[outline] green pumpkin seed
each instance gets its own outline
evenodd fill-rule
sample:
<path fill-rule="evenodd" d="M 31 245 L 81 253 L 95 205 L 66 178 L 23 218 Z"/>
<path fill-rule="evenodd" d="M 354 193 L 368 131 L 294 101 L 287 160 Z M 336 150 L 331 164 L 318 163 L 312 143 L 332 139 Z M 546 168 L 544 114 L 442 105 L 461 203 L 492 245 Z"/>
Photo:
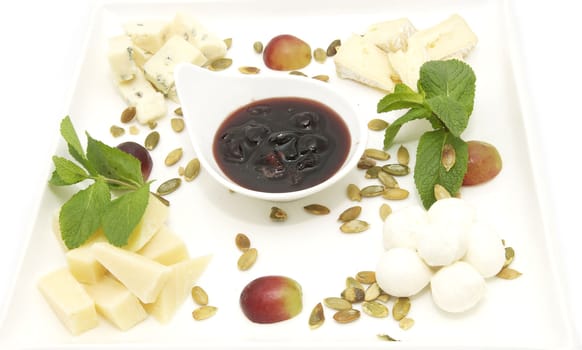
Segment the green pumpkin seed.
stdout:
<path fill-rule="evenodd" d="M 312 77 L 312 79 L 319 80 L 319 81 L 328 82 L 330 78 L 328 75 L 324 75 L 323 74 L 319 75 L 316 75 Z"/>
<path fill-rule="evenodd" d="M 204 306 L 202 305 L 207 305 L 209 300 L 208 296 L 205 290 L 199 286 L 194 286 L 191 291 L 191 295 L 194 302 L 199 305 Z"/>
<path fill-rule="evenodd" d="M 158 125 L 156 121 L 150 121 L 149 123 L 148 121 L 148 127 L 151 129 L 149 130 L 154 130 L 157 126 Z"/>
<path fill-rule="evenodd" d="M 336 55 L 337 53 L 338 48 L 341 46 L 341 40 L 339 39 L 335 39 L 329 44 L 327 49 L 326 52 L 327 57 L 332 57 Z"/>
<path fill-rule="evenodd" d="M 308 322 L 311 329 L 315 329 L 318 328 L 324 323 L 325 319 L 323 307 L 321 303 L 318 303 L 312 310 Z"/>
<path fill-rule="evenodd" d="M 367 125 L 369 130 L 374 131 L 382 131 L 386 129 L 389 125 L 389 123 L 381 119 L 373 119 L 369 121 Z"/>
<path fill-rule="evenodd" d="M 348 287 L 343 290 L 340 296 L 344 299 L 350 302 L 351 303 L 358 303 L 364 301 L 365 296 L 365 292 L 363 289 L 355 287 Z"/>
<path fill-rule="evenodd" d="M 125 108 L 122 113 L 120 117 L 120 121 L 125 124 L 126 123 L 128 123 L 133 120 L 136 114 L 136 107 L 134 106 L 130 106 L 126 108 Z"/>
<path fill-rule="evenodd" d="M 313 56 L 315 61 L 319 63 L 323 63 L 326 61 L 327 55 L 325 50 L 321 48 L 316 48 L 313 52 Z"/>
<path fill-rule="evenodd" d="M 515 256 L 515 252 L 513 248 L 511 247 L 505 247 L 505 257 L 506 259 L 503 267 L 505 268 L 506 267 L 510 265 L 514 259 Z"/>
<path fill-rule="evenodd" d="M 389 301 L 390 299 L 390 295 L 386 294 L 382 292 L 376 299 L 376 301 L 377 301 L 385 303 Z"/>
<path fill-rule="evenodd" d="M 361 189 L 360 193 L 362 197 L 374 197 L 382 195 L 384 193 L 386 189 L 384 186 L 380 185 L 370 185 Z"/>
<path fill-rule="evenodd" d="M 365 178 L 370 179 L 374 179 L 378 178 L 379 173 L 383 171 L 382 170 L 380 166 L 375 166 L 366 170 L 365 177 Z"/>
<path fill-rule="evenodd" d="M 184 120 L 185 119 L 179 118 L 172 118 L 171 121 L 171 127 L 173 130 L 173 131 L 178 133 L 184 130 L 185 125 Z"/>
<path fill-rule="evenodd" d="M 365 291 L 365 301 L 371 301 L 375 300 L 380 296 L 381 292 L 381 290 L 379 286 L 376 282 L 373 282 Z"/>
<path fill-rule="evenodd" d="M 347 310 L 337 311 L 333 316 L 334 320 L 339 323 L 343 324 L 352 322 L 360 318 L 360 311 L 355 309 L 349 309 L 351 310 Z"/>
<path fill-rule="evenodd" d="M 326 215 L 330 213 L 330 209 L 325 206 L 318 204 L 312 204 L 304 206 L 304 209 L 309 213 L 315 215 Z"/>
<path fill-rule="evenodd" d="M 394 319 L 398 321 L 402 320 L 407 315 L 409 311 L 411 306 L 410 299 L 407 297 L 402 297 L 398 298 L 393 307 L 392 314 Z"/>
<path fill-rule="evenodd" d="M 365 221 L 356 219 L 343 223 L 340 227 L 341 232 L 346 233 L 360 233 L 365 231 L 369 228 L 369 224 Z"/>
<path fill-rule="evenodd" d="M 182 157 L 183 153 L 183 149 L 181 148 L 177 148 L 168 153 L 168 154 L 165 159 L 165 165 L 167 166 L 171 166 L 177 163 Z"/>
<path fill-rule="evenodd" d="M 386 334 L 378 334 L 377 337 L 381 340 L 393 342 L 397 342 L 400 341 Z"/>
<path fill-rule="evenodd" d="M 156 131 L 151 131 L 147 136 L 144 142 L 144 147 L 148 150 L 150 151 L 154 149 L 158 145 L 160 138 L 160 133 Z"/>
<path fill-rule="evenodd" d="M 278 207 L 273 207 L 271 208 L 270 217 L 273 221 L 282 222 L 287 220 L 287 213 L 282 209 Z"/>
<path fill-rule="evenodd" d="M 356 280 L 361 283 L 366 284 L 372 284 L 376 282 L 376 275 L 374 271 L 361 271 L 356 274 Z"/>
<path fill-rule="evenodd" d="M 233 39 L 231 38 L 226 38 L 223 40 L 227 48 L 227 50 L 231 48 L 232 47 L 232 43 Z"/>
<path fill-rule="evenodd" d="M 129 132 L 131 135 L 135 135 L 139 134 L 140 129 L 137 126 L 134 125 L 130 126 L 129 131 Z"/>
<path fill-rule="evenodd" d="M 508 267 L 504 267 L 496 276 L 499 278 L 508 280 L 512 280 L 517 278 L 521 276 L 523 274 L 522 273 L 514 269 Z"/>
<path fill-rule="evenodd" d="M 401 144 L 397 152 L 397 157 L 398 163 L 404 165 L 408 166 L 410 157 L 408 149 L 402 145 Z"/>
<path fill-rule="evenodd" d="M 392 213 L 392 209 L 388 204 L 384 203 L 380 206 L 379 213 L 380 211 L 380 216 L 383 222 L 384 221 L 385 221 L 388 216 Z"/>
<path fill-rule="evenodd" d="M 193 159 L 189 161 L 184 171 L 184 176 L 185 180 L 189 182 L 192 181 L 199 175 L 200 171 L 200 162 L 198 158 L 193 158 Z"/>
<path fill-rule="evenodd" d="M 260 41 L 255 41 L 253 44 L 253 48 L 256 53 L 259 54 L 263 52 L 263 43 Z"/>
<path fill-rule="evenodd" d="M 410 192 L 405 189 L 399 188 L 387 188 L 382 195 L 384 199 L 393 200 L 402 200 L 408 198 Z"/>
<path fill-rule="evenodd" d="M 247 251 L 251 246 L 251 243 L 249 237 L 243 233 L 238 233 L 235 237 L 235 244 L 238 249 L 243 252 Z"/>
<path fill-rule="evenodd" d="M 389 164 L 382 166 L 382 170 L 391 175 L 396 176 L 404 176 L 410 173 L 410 168 L 406 165 L 395 163 L 393 164 Z"/>
<path fill-rule="evenodd" d="M 258 252 L 256 248 L 249 248 L 248 250 L 244 251 L 242 255 L 238 258 L 237 265 L 239 270 L 244 271 L 248 270 L 254 265 L 256 261 L 258 256 Z"/>
<path fill-rule="evenodd" d="M 408 330 L 413 327 L 414 323 L 415 323 L 413 319 L 411 318 L 405 317 L 399 321 L 399 327 L 404 330 Z"/>
<path fill-rule="evenodd" d="M 171 179 L 166 181 L 161 184 L 157 189 L 157 194 L 162 195 L 166 195 L 172 193 L 178 189 L 180 187 L 181 183 L 181 179 L 179 178 L 173 178 Z"/>
<path fill-rule="evenodd" d="M 292 75 L 307 77 L 308 76 L 304 73 L 300 71 L 294 70 L 292 71 L 290 71 L 289 74 Z"/>
<path fill-rule="evenodd" d="M 343 298 L 337 297 L 328 297 L 323 300 L 324 305 L 332 309 L 337 311 L 348 310 L 352 309 L 352 303 Z"/>
<path fill-rule="evenodd" d="M 362 311 L 368 315 L 374 317 L 379 318 L 383 318 L 389 316 L 389 311 L 388 307 L 383 304 L 373 301 L 365 301 L 362 305 Z"/>
<path fill-rule="evenodd" d="M 362 210 L 362 206 L 353 206 L 345 210 L 339 215 L 338 220 L 345 222 L 353 220 L 357 218 L 360 214 Z"/>
<path fill-rule="evenodd" d="M 361 199 L 360 190 L 358 186 L 354 184 L 349 184 L 347 187 L 347 195 L 349 200 L 352 201 L 361 201 Z"/>
<path fill-rule="evenodd" d="M 348 276 L 346 279 L 345 284 L 346 288 L 354 288 L 364 290 L 364 286 L 356 279 L 354 277 Z"/>
<path fill-rule="evenodd" d="M 445 144 L 442 149 L 441 162 L 442 166 L 444 167 L 447 172 L 453 167 L 456 161 L 456 152 L 454 148 L 451 144 Z"/>
<path fill-rule="evenodd" d="M 382 150 L 378 149 L 375 149 L 369 148 L 364 151 L 364 155 L 370 158 L 377 160 L 387 160 L 390 158 L 390 154 Z"/>
<path fill-rule="evenodd" d="M 174 114 L 178 116 L 183 116 L 183 112 L 181 107 L 179 107 L 174 110 Z"/>
<path fill-rule="evenodd" d="M 125 133 L 125 129 L 121 127 L 114 125 L 110 127 L 110 132 L 112 136 L 116 138 L 119 137 L 123 136 Z"/>
<path fill-rule="evenodd" d="M 251 75 L 260 73 L 260 69 L 258 67 L 248 66 L 242 66 L 238 68 L 239 72 L 243 74 Z"/>
<path fill-rule="evenodd" d="M 378 173 L 378 178 L 383 185 L 388 188 L 399 188 L 399 185 L 396 179 L 391 175 L 382 170 L 382 171 Z"/>
<path fill-rule="evenodd" d="M 201 306 L 193 311 L 192 315 L 195 320 L 204 320 L 209 318 L 216 314 L 217 310 L 217 308 L 213 306 L 212 306 L 204 305 L 206 306 Z"/>
<path fill-rule="evenodd" d="M 434 189 L 434 195 L 437 201 L 438 200 L 447 198 L 451 198 L 451 194 L 449 192 L 445 187 L 439 184 L 435 184 Z"/>
<path fill-rule="evenodd" d="M 220 71 L 224 70 L 228 68 L 232 65 L 232 61 L 233 62 L 231 58 L 219 58 L 213 61 L 212 61 L 208 67 L 209 70 L 214 71 Z"/>
<path fill-rule="evenodd" d="M 360 159 L 357 164 L 357 168 L 360 169 L 368 169 L 373 167 L 376 166 L 376 161 L 363 155 Z"/>

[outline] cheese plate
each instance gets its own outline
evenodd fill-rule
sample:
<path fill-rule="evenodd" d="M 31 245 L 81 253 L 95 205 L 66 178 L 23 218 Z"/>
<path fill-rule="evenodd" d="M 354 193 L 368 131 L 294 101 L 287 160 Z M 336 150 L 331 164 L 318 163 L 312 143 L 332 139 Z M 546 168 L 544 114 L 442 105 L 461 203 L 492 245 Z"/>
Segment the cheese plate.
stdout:
<path fill-rule="evenodd" d="M 370 229 L 354 236 L 341 233 L 336 216 L 352 204 L 344 193 L 348 183 L 367 184 L 362 171 L 357 169 L 326 191 L 294 202 L 278 203 L 258 200 L 227 191 L 202 170 L 200 176 L 167 197 L 171 202 L 168 224 L 185 241 L 192 256 L 212 254 L 212 261 L 198 282 L 208 292 L 211 304 L 219 308 L 216 316 L 204 321 L 193 321 L 191 313 L 195 305 L 188 299 L 169 323 L 160 325 L 153 317 L 123 332 L 101 319 L 98 327 L 75 337 L 64 328 L 44 300 L 36 285 L 42 276 L 65 265 L 64 253 L 51 231 L 53 217 L 73 189 L 46 187 L 27 239 L 12 291 L 1 315 L 0 344 L 3 349 L 130 348 L 274 348 L 374 348 L 388 346 L 408 348 L 521 348 L 538 349 L 573 348 L 573 337 L 555 240 L 544 200 L 545 190 L 532 148 L 536 142 L 534 124 L 528 114 L 528 95 L 521 85 L 519 46 L 514 40 L 510 5 L 504 1 L 391 1 L 363 0 L 270 2 L 261 0 L 188 2 L 133 2 L 105 3 L 95 8 L 67 113 L 81 136 L 87 130 L 93 137 L 112 145 L 128 139 L 142 143 L 150 129 L 139 125 L 137 133 L 113 138 L 109 126 L 119 123 L 119 114 L 126 106 L 112 82 L 111 71 L 106 58 L 108 38 L 123 33 L 123 23 L 147 18 L 169 20 L 179 11 L 191 13 L 222 38 L 232 38 L 232 46 L 227 55 L 233 59 L 233 66 L 258 66 L 263 74 L 282 74 L 268 70 L 252 48 L 254 41 L 266 42 L 281 32 L 297 35 L 316 47 L 326 47 L 333 40 L 361 32 L 374 23 L 406 16 L 419 28 L 429 27 L 456 13 L 462 15 L 480 40 L 467 59 L 477 77 L 475 108 L 464 137 L 494 143 L 503 157 L 503 171 L 490 183 L 463 189 L 461 196 L 477 208 L 477 216 L 493 224 L 517 254 L 513 266 L 524 274 L 516 280 L 489 280 L 485 299 L 471 312 L 453 315 L 437 310 L 427 290 L 412 298 L 411 316 L 416 325 L 404 332 L 393 319 L 362 318 L 351 324 L 336 324 L 327 310 L 325 325 L 312 331 L 307 322 L 311 308 L 326 297 L 339 295 L 347 278 L 360 271 L 374 269 L 382 248 L 382 222 L 377 212 L 383 198 L 367 198 L 361 202 L 363 218 L 370 222 Z M 304 309 L 296 318 L 276 324 L 258 325 L 246 320 L 237 301 L 244 286 L 256 277 L 275 274 L 291 276 L 303 287 Z M 155 162 L 151 177 L 159 182 L 178 176 L 178 165 L 196 157 L 185 132 L 175 133 L 169 124 L 177 104 L 169 101 L 168 115 L 157 123 L 162 141 L 152 153 Z M 324 74 L 356 104 L 362 118 L 394 120 L 397 113 L 376 114 L 376 104 L 384 93 L 337 77 L 331 58 L 323 64 L 313 62 L 303 71 L 309 75 Z M 239 253 L 233 241 L 238 232 L 246 233 L 260 253 L 256 265 L 244 273 L 236 268 Z M 394 209 L 420 203 L 411 175 L 398 181 L 412 193 L 406 200 L 386 202 Z M 410 124 L 396 142 L 407 146 L 413 158 L 420 125 Z M 162 162 L 167 152 L 182 146 L 184 162 L 167 168 Z M 314 202 L 330 207 L 332 214 L 318 217 L 305 212 L 303 207 Z M 269 214 L 272 205 L 286 209 L 290 219 L 283 223 L 270 221 Z M 383 133 L 370 131 L 368 147 L 381 148 Z M 387 344 L 376 335 L 387 334 L 400 341 Z M 66 145 L 59 142 L 54 154 L 66 155 Z M 216 96 L 217 103 L 229 96 Z M 51 175 L 46 173 L 40 181 L 46 181 Z"/>

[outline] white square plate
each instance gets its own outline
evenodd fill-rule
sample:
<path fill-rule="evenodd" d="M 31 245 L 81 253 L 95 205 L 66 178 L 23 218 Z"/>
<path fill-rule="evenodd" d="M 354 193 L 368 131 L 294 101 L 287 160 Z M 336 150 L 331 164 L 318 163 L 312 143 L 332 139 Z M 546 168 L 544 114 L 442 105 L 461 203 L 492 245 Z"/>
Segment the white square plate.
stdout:
<path fill-rule="evenodd" d="M 81 138 L 86 130 L 95 138 L 113 145 L 126 139 L 142 142 L 149 130 L 142 127 L 140 133 L 113 140 L 108 127 L 117 123 L 124 104 L 113 86 L 106 56 L 107 38 L 122 33 L 122 24 L 129 19 L 159 18 L 170 21 L 178 10 L 190 12 L 221 37 L 233 37 L 233 46 L 228 55 L 234 59 L 232 70 L 241 65 L 262 66 L 264 74 L 282 74 L 268 71 L 252 48 L 253 41 L 267 42 L 274 35 L 285 33 L 297 35 L 316 47 L 326 47 L 333 40 L 364 31 L 371 23 L 407 16 L 419 29 L 429 27 L 457 12 L 465 18 L 480 40 L 467 60 L 478 76 L 475 109 L 463 138 L 483 140 L 494 144 L 503 156 L 503 170 L 497 178 L 484 185 L 463 189 L 463 197 L 478 209 L 478 217 L 493 224 L 517 253 L 513 266 L 524 274 L 516 280 L 489 279 L 487 297 L 474 309 L 462 315 L 450 315 L 437 310 L 428 290 L 413 298 L 410 316 L 417 322 L 411 330 L 403 331 L 393 319 L 375 319 L 365 316 L 350 325 L 335 324 L 328 309 L 326 323 L 318 330 L 310 330 L 307 321 L 311 308 L 325 297 L 339 295 L 347 275 L 374 268 L 381 250 L 382 224 L 378 214 L 381 197 L 362 200 L 362 219 L 370 221 L 371 229 L 358 235 L 341 234 L 336 217 L 342 211 L 353 204 L 344 195 L 348 182 L 363 186 L 371 182 L 357 169 L 329 190 L 297 202 L 273 204 L 230 193 L 203 173 L 167 198 L 172 202 L 168 225 L 185 240 L 192 255 L 213 253 L 214 259 L 198 283 L 210 294 L 210 303 L 220 309 L 213 318 L 199 323 L 191 318 L 192 302 L 187 300 L 170 323 L 162 326 L 152 318 L 123 333 L 102 320 L 100 326 L 79 336 L 71 336 L 58 321 L 35 286 L 42 275 L 65 265 L 64 255 L 51 230 L 52 217 L 74 190 L 46 187 L 25 248 L 11 297 L 4 310 L 0 333 L 0 348 L 160 348 L 371 348 L 388 346 L 410 348 L 519 348 L 540 349 L 573 348 L 573 336 L 554 242 L 543 200 L 545 196 L 532 149 L 537 140 L 527 113 L 527 97 L 520 89 L 520 63 L 512 37 L 511 12 L 504 1 L 356 0 L 322 1 L 202 0 L 187 3 L 135 2 L 102 5 L 95 11 L 68 111 Z M 295 319 L 272 325 L 254 325 L 244 317 L 237 302 L 242 289 L 252 278 L 273 274 L 287 275 L 302 283 L 305 309 Z M 162 161 L 168 151 L 183 146 L 184 163 L 195 156 L 185 133 L 174 134 L 168 117 L 158 123 L 162 143 L 151 153 L 155 163 L 151 178 L 161 181 L 177 175 L 177 166 L 166 168 Z M 326 74 L 356 102 L 363 118 L 378 118 L 375 110 L 382 93 L 336 77 L 331 59 L 324 64 L 313 63 L 304 71 L 310 75 Z M 245 232 L 259 251 L 258 263 L 248 272 L 239 272 L 235 264 L 239 254 L 233 242 L 237 232 Z M 395 209 L 419 202 L 411 176 L 399 180 L 402 187 L 412 190 L 409 200 L 389 203 Z M 411 124 L 396 141 L 408 147 L 413 157 L 418 133 Z M 333 212 L 327 216 L 311 216 L 301 208 L 312 202 L 327 205 Z M 284 223 L 270 222 L 269 211 L 274 204 L 287 210 L 290 219 Z M 370 133 L 369 147 L 382 148 L 382 133 Z M 386 344 L 375 335 L 387 333 L 402 342 Z M 391 122 L 398 114 L 392 113 L 378 116 Z M 61 141 L 54 154 L 67 154 Z M 217 103 L 229 96 L 216 96 Z M 176 106 L 170 103 L 169 117 Z"/>

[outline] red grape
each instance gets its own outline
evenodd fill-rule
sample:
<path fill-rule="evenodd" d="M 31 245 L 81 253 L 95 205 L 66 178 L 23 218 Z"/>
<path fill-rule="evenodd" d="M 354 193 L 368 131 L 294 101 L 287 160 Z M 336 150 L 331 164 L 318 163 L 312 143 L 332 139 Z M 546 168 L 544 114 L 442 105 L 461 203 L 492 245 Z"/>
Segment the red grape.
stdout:
<path fill-rule="evenodd" d="M 144 181 L 147 181 L 151 173 L 153 166 L 153 162 L 148 150 L 138 143 L 130 141 L 120 143 L 117 148 L 133 156 L 139 160 L 141 164 L 141 170 Z"/>

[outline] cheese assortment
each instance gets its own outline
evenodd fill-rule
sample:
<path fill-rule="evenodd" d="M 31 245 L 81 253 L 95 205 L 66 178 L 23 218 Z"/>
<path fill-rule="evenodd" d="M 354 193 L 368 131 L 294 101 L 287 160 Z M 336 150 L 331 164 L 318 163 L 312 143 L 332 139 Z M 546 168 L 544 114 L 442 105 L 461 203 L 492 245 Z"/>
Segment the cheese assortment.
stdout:
<path fill-rule="evenodd" d="M 225 42 L 214 33 L 205 28 L 196 18 L 186 13 L 177 13 L 171 21 L 155 20 L 134 21 L 128 22 L 123 25 L 124 34 L 110 38 L 108 45 L 108 58 L 114 82 L 120 95 L 128 105 L 136 107 L 136 118 L 142 124 L 147 124 L 164 117 L 167 113 L 166 98 L 179 103 L 175 90 L 173 73 L 176 65 L 182 63 L 191 63 L 199 66 L 203 66 L 226 55 L 227 49 Z"/>
<path fill-rule="evenodd" d="M 430 28 L 419 30 L 407 19 L 399 19 L 372 24 L 363 35 L 354 35 L 347 39 L 339 48 L 334 60 L 338 76 L 345 79 L 350 79 L 371 87 L 387 92 L 393 92 L 395 83 L 402 82 L 416 91 L 420 68 L 425 62 L 432 60 L 443 60 L 452 58 L 465 59 L 478 42 L 477 37 L 462 17 L 458 14 L 454 14 L 445 20 Z M 386 82 L 391 79 L 391 83 Z"/>
<path fill-rule="evenodd" d="M 145 320 L 150 315 L 161 323 L 168 323 L 190 294 L 192 287 L 205 270 L 211 259 L 209 255 L 191 258 L 184 241 L 167 226 L 168 208 L 152 195 L 149 201 L 143 218 L 131 235 L 128 245 L 119 248 L 107 242 L 102 230 L 97 230 L 87 242 L 78 248 L 67 250 L 59 232 L 58 215 L 54 218 L 53 227 L 60 244 L 64 247 L 66 266 L 49 273 L 40 279 L 38 287 L 58 318 L 72 334 L 77 335 L 96 327 L 99 323 L 99 315 L 122 331 L 128 330 Z"/>

